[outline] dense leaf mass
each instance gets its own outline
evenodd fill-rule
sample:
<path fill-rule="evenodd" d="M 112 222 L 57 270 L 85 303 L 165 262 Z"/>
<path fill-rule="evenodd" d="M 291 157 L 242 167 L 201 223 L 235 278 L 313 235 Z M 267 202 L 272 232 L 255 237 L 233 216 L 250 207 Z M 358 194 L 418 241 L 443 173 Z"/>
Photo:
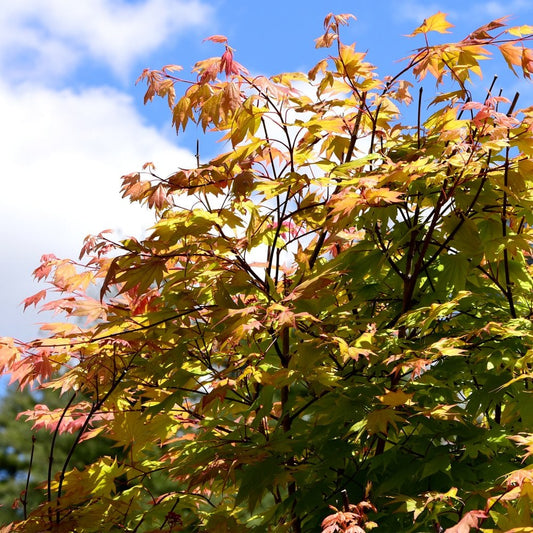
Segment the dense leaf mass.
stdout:
<path fill-rule="evenodd" d="M 528 79 L 533 71 L 532 26 L 506 27 L 504 19 L 493 21 L 457 42 L 431 45 L 432 32 L 447 33 L 451 26 L 439 12 L 411 34 L 422 46 L 407 58 L 396 74 L 380 77 L 362 52 L 342 41 L 341 30 L 352 16 L 329 14 L 317 45 L 331 52 L 308 73 L 284 73 L 271 78 L 250 76 L 222 35 L 210 38 L 224 48 L 222 55 L 196 63 L 193 81 L 177 77 L 178 66 L 143 72 L 148 101 L 157 96 L 167 99 L 177 131 L 195 124 L 224 135 L 228 152 L 161 178 L 152 164 L 123 178 L 123 196 L 151 207 L 158 219 L 145 238 L 115 241 L 107 232 L 86 240 L 79 262 L 45 255 L 35 275 L 51 285 L 25 302 L 65 313 L 67 321 L 45 325 L 46 336 L 24 345 L 4 338 L 0 351 L 0 365 L 23 387 L 34 383 L 60 391 L 71 400 L 63 410 L 36 409 L 25 414 L 37 426 L 76 434 L 72 450 L 100 433 L 116 444 L 85 469 L 71 468 L 70 454 L 43 485 L 47 500 L 10 527 L 15 531 L 132 531 L 246 532 L 379 531 L 526 531 L 532 528 L 533 469 L 532 353 L 533 106 L 522 104 L 519 95 L 502 95 L 495 83 L 475 89 L 483 60 L 501 61 L 501 65 Z"/>

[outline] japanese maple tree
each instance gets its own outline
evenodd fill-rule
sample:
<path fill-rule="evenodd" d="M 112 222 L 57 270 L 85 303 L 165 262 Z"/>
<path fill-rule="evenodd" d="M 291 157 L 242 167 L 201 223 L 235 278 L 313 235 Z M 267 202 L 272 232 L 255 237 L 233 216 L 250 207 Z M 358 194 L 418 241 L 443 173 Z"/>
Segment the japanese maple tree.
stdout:
<path fill-rule="evenodd" d="M 505 19 L 494 20 L 456 43 L 431 44 L 433 32 L 447 33 L 451 26 L 439 12 L 411 33 L 418 47 L 393 74 L 381 77 L 355 45 L 344 44 L 340 32 L 352 16 L 329 14 L 315 46 L 331 50 L 310 72 L 253 77 L 240 63 L 223 35 L 209 38 L 224 49 L 221 56 L 197 62 L 192 81 L 179 76 L 176 65 L 141 73 L 148 88 L 145 99 L 166 98 L 177 131 L 196 124 L 223 136 L 227 151 L 195 167 L 159 177 L 153 164 L 123 177 L 123 196 L 152 208 L 158 219 L 145 238 L 118 241 L 106 232 L 86 239 L 79 261 L 44 256 L 34 275 L 51 286 L 25 301 L 66 314 L 66 322 L 46 324 L 44 337 L 26 344 L 2 339 L 0 365 L 22 387 L 35 384 L 68 396 L 67 407 L 50 411 L 44 404 L 23 414 L 38 428 L 48 428 L 52 436 L 48 479 L 42 479 L 47 501 L 32 510 L 29 494 L 27 517 L 3 531 L 186 531 L 233 532 L 392 531 L 531 531 L 533 490 L 532 328 L 533 106 L 514 94 L 502 94 L 496 79 L 480 81 L 482 61 L 502 61 L 500 66 L 528 79 L 533 71 L 532 26 L 507 27 Z M 115 442 L 106 455 L 81 470 L 70 467 L 73 451 L 100 433 Z M 52 461 L 56 434 L 67 431 L 77 436 L 63 464 Z"/>

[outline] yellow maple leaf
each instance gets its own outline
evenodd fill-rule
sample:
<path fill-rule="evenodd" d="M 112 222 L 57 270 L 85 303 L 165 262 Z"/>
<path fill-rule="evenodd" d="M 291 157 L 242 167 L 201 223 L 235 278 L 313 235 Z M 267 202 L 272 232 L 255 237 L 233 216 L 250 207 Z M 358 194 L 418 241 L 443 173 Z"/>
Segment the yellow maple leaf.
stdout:
<path fill-rule="evenodd" d="M 418 34 L 422 33 L 426 34 L 431 31 L 435 31 L 439 33 L 450 33 L 448 29 L 454 26 L 446 20 L 446 14 L 439 11 L 434 15 L 424 20 L 422 24 L 416 30 L 415 28 L 414 32 L 408 36 L 412 37 Z"/>
<path fill-rule="evenodd" d="M 385 394 L 377 397 L 383 404 L 388 406 L 395 407 L 406 404 L 407 402 L 411 400 L 415 393 L 406 393 L 400 390 L 401 391 L 389 391 Z"/>
<path fill-rule="evenodd" d="M 507 30 L 507 32 L 511 35 L 521 37 L 533 34 L 533 25 L 521 25 L 523 26 L 512 27 Z"/>
<path fill-rule="evenodd" d="M 404 418 L 399 415 L 391 408 L 385 408 L 383 409 L 378 409 L 368 414 L 366 427 L 367 431 L 371 434 L 381 433 L 386 435 L 389 425 L 391 425 L 397 430 L 397 422 L 404 422 Z"/>
<path fill-rule="evenodd" d="M 91 486 L 91 494 L 94 496 L 99 496 L 110 497 L 111 493 L 115 491 L 115 479 L 121 475 L 124 471 L 124 466 L 120 465 L 115 458 L 112 460 L 109 456 L 105 456 L 96 462 L 90 465 L 87 469 L 87 473 L 89 477 L 88 481 Z"/>

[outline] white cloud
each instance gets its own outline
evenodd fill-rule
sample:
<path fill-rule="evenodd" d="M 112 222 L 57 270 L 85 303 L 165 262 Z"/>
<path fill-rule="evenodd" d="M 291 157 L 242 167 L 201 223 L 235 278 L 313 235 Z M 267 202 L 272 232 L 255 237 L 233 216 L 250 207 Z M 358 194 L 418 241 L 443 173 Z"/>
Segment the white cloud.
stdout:
<path fill-rule="evenodd" d="M 84 237 L 110 227 L 123 234 L 138 234 L 153 222 L 153 214 L 120 197 L 120 175 L 141 169 L 143 163 L 152 160 L 163 177 L 177 168 L 196 164 L 193 154 L 177 147 L 172 140 L 144 122 L 134 106 L 133 98 L 111 88 L 96 88 L 77 93 L 70 90 L 55 91 L 23 85 L 15 91 L 0 84 L 0 114 L 3 128 L 0 209 L 0 242 L 2 249 L 0 264 L 0 309 L 4 309 L 0 335 L 32 335 L 27 328 L 36 318 L 31 315 L 22 318 L 20 304 L 21 300 L 40 289 L 32 284 L 31 274 L 43 253 L 54 253 L 59 256 L 77 257 Z"/>
<path fill-rule="evenodd" d="M 43 253 L 53 253 L 60 257 L 77 257 L 84 237 L 110 227 L 122 235 L 139 234 L 153 223 L 153 214 L 120 198 L 120 176 L 139 169 L 146 161 L 154 161 L 161 176 L 168 174 L 178 167 L 194 165 L 196 160 L 189 151 L 178 148 L 170 136 L 147 124 L 140 115 L 131 96 L 110 87 L 100 78 L 81 77 L 87 89 L 75 91 L 67 87 L 68 80 L 82 69 L 111 70 L 116 78 L 125 77 L 141 58 L 150 63 L 149 55 L 165 46 L 175 46 L 177 37 L 187 29 L 210 25 L 214 11 L 209 2 L 202 0 L 24 0 L 3 3 L 0 15 L 0 113 L 2 119 L 2 165 L 0 203 L 0 305 L 2 312 L 0 334 L 26 339 L 37 334 L 37 328 L 32 325 L 40 319 L 32 312 L 22 315 L 21 301 L 41 288 L 32 282 L 31 274 Z"/>
<path fill-rule="evenodd" d="M 0 70 L 10 73 L 10 78 L 20 79 L 32 75 L 34 79 L 61 77 L 86 60 L 94 60 L 110 67 L 117 76 L 124 77 L 135 61 L 158 48 L 168 41 L 173 42 L 176 35 L 191 27 L 205 25 L 211 18 L 213 9 L 200 0 L 148 0 L 132 3 L 125 0 L 87 0 L 75 2 L 68 0 L 26 0 L 5 3 L 0 11 Z"/>

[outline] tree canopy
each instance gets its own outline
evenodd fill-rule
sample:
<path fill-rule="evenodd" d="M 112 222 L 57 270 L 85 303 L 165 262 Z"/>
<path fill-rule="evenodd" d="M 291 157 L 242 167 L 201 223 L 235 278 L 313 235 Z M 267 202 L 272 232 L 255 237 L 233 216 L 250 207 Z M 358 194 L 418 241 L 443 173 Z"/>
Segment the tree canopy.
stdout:
<path fill-rule="evenodd" d="M 2 531 L 107 531 L 272 532 L 445 531 L 531 531 L 533 490 L 532 330 L 533 105 L 523 105 L 518 94 L 502 94 L 495 79 L 479 81 L 482 62 L 492 61 L 528 80 L 533 71 L 532 26 L 507 27 L 505 19 L 494 20 L 456 42 L 431 44 L 432 36 L 451 29 L 443 13 L 436 13 L 410 34 L 419 46 L 393 74 L 382 76 L 355 46 L 343 43 L 341 32 L 352 16 L 328 14 L 316 46 L 330 53 L 308 72 L 253 77 L 235 58 L 235 53 L 223 35 L 208 38 L 222 46 L 223 55 L 197 62 L 191 80 L 182 78 L 176 65 L 141 73 L 147 85 L 146 102 L 158 96 L 167 100 L 177 132 L 195 124 L 223 136 L 225 152 L 194 167 L 158 177 L 155 164 L 123 177 L 123 196 L 153 209 L 157 220 L 144 238 L 115 239 L 107 232 L 86 239 L 78 261 L 45 254 L 34 275 L 50 285 L 24 302 L 65 314 L 67 320 L 44 325 L 45 336 L 28 343 L 2 339 L 0 365 L 22 388 L 34 384 L 67 395 L 67 407 L 49 410 L 44 404 L 24 413 L 35 427 L 77 435 L 66 458 L 43 483 L 45 501 Z M 115 445 L 85 468 L 72 468 L 72 453 L 97 435 L 106 435 Z"/>

